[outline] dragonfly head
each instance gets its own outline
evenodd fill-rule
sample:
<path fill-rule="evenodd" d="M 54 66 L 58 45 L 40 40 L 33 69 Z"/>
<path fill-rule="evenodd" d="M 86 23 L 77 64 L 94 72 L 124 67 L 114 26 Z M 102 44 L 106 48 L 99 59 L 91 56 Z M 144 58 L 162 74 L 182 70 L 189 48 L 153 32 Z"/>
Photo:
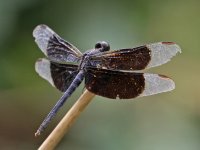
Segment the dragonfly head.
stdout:
<path fill-rule="evenodd" d="M 95 45 L 95 49 L 97 49 L 101 52 L 109 51 L 110 50 L 110 46 L 107 42 L 103 41 L 99 41 L 101 42 L 97 42 Z"/>

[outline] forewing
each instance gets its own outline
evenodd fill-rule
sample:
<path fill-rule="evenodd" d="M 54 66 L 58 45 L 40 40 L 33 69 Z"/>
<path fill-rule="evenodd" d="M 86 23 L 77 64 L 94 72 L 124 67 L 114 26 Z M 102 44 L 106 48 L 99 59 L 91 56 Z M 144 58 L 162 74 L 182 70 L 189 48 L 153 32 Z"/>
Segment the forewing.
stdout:
<path fill-rule="evenodd" d="M 155 74 L 138 73 L 130 72 L 125 72 L 108 70 L 104 69 L 92 68 L 91 67 L 87 69 L 85 76 L 85 78 L 86 88 L 91 92 L 98 95 L 109 98 L 114 99 L 118 98 L 121 99 L 128 99 L 137 97 L 142 96 L 146 96 L 156 94 L 173 90 L 175 86 L 174 82 L 170 79 L 168 77 Z"/>
<path fill-rule="evenodd" d="M 54 62 L 50 62 L 49 60 L 42 58 L 44 59 L 40 59 L 36 62 L 35 67 L 36 72 L 43 78 L 50 82 L 52 86 L 54 86 L 58 89 L 63 92 L 67 90 L 67 89 L 70 85 L 73 80 L 78 73 L 78 67 L 77 65 L 67 64 L 59 64 Z"/>
<path fill-rule="evenodd" d="M 38 46 L 42 51 L 51 61 L 58 62 L 63 62 L 61 63 L 70 62 L 77 62 L 79 61 L 81 56 L 82 56 L 81 52 L 74 46 L 68 42 L 63 40 L 60 36 L 59 36 L 51 29 L 48 26 L 44 25 L 39 25 L 34 29 L 33 34 L 33 35 Z"/>
<path fill-rule="evenodd" d="M 123 49 L 112 51 L 107 52 L 91 56 L 91 64 L 92 64 L 101 68 L 111 69 L 118 70 L 141 70 L 161 65 L 168 62 L 171 58 L 177 54 L 177 52 L 181 52 L 181 51 L 180 47 L 176 44 L 172 42 L 159 42 L 157 43 L 149 44 L 142 46 L 137 47 L 128 49 Z"/>

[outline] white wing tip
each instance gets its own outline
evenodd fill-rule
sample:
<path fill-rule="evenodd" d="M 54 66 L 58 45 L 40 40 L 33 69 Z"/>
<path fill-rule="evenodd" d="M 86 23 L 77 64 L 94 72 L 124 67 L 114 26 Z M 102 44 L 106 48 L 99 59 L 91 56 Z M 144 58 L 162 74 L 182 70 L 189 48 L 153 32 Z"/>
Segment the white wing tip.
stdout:
<path fill-rule="evenodd" d="M 182 52 L 180 46 L 174 42 L 161 42 L 161 44 L 168 46 L 172 47 L 171 48 L 175 53 L 176 55 L 177 52 L 181 53 Z"/>
<path fill-rule="evenodd" d="M 163 75 L 153 74 L 144 74 L 145 80 L 145 88 L 143 92 L 140 96 L 145 96 L 152 95 L 160 93 L 167 92 L 171 91 L 175 89 L 175 84 L 173 80 Z"/>
<path fill-rule="evenodd" d="M 174 57 L 178 52 L 181 53 L 181 48 L 176 43 L 172 42 L 159 42 L 157 43 L 147 44 L 146 46 L 148 47 L 151 52 L 151 60 L 149 64 L 148 63 L 148 68 L 155 67 L 166 63 L 170 61 L 172 57 Z"/>
<path fill-rule="evenodd" d="M 50 62 L 46 59 L 44 58 L 40 58 L 35 64 L 35 69 L 36 71 L 39 75 L 40 76 L 48 81 L 49 81 L 49 84 L 50 82 L 53 87 L 54 85 L 54 84 L 53 80 L 51 76 L 50 66 Z"/>
<path fill-rule="evenodd" d="M 35 69 L 38 74 L 39 74 L 41 69 L 40 66 L 43 62 L 47 62 L 47 60 L 43 58 L 39 58 L 36 62 L 35 65 Z"/>
<path fill-rule="evenodd" d="M 163 86 L 167 87 L 162 89 L 164 90 L 161 92 L 166 92 L 171 91 L 175 89 L 175 82 L 170 78 L 166 76 L 162 75 L 158 75 L 158 78 L 159 76 L 160 80 L 163 84 Z"/>
<path fill-rule="evenodd" d="M 51 38 L 54 34 L 53 30 L 48 27 L 47 25 L 42 24 L 37 26 L 36 26 L 34 30 L 33 31 L 33 36 L 35 39 L 35 41 L 40 49 L 42 50 L 45 55 L 47 55 L 47 54 L 46 50 L 49 42 L 50 36 Z"/>
<path fill-rule="evenodd" d="M 44 24 L 39 24 L 41 25 L 37 25 L 33 31 L 33 37 L 35 37 L 35 39 L 40 31 L 41 33 L 41 30 L 48 28 L 48 26 Z"/>

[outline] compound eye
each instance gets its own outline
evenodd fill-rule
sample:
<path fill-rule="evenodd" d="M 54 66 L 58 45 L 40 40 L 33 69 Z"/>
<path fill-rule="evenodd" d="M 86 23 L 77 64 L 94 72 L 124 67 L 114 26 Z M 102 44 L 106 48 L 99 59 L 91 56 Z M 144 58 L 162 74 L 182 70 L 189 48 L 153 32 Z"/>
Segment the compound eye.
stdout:
<path fill-rule="evenodd" d="M 99 42 L 95 44 L 95 49 L 99 49 L 102 48 L 102 44 Z"/>
<path fill-rule="evenodd" d="M 110 50 L 110 46 L 107 42 L 103 41 L 99 42 L 97 42 L 95 46 L 95 49 L 99 49 L 101 52 L 108 51 Z"/>

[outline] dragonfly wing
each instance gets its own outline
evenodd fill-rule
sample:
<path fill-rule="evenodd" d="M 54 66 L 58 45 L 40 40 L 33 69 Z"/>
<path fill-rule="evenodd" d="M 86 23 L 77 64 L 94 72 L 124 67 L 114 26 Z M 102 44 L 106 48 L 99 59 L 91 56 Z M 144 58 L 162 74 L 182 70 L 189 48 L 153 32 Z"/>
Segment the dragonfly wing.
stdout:
<path fill-rule="evenodd" d="M 78 73 L 78 67 L 77 65 L 67 64 L 61 64 L 53 62 L 50 61 L 44 58 L 40 59 L 36 62 L 35 67 L 36 72 L 43 78 L 47 80 L 51 85 L 56 87 L 58 89 L 63 92 L 67 90 L 67 89 L 70 85 Z"/>
<path fill-rule="evenodd" d="M 104 69 L 95 68 L 89 67 L 91 68 L 87 68 L 87 72 L 85 74 L 85 80 L 86 88 L 91 92 L 98 95 L 109 98 L 114 99 L 118 98 L 121 99 L 127 99 L 144 96 L 152 95 L 156 94 L 173 90 L 175 87 L 174 81 L 165 76 L 160 75 L 156 74 L 141 73 L 129 72 L 116 71 Z"/>
<path fill-rule="evenodd" d="M 48 58 L 48 59 L 52 61 L 64 63 L 67 62 L 77 62 L 79 61 L 82 54 L 77 48 L 68 42 L 64 40 L 51 29 L 48 26 L 44 25 L 39 25 L 34 29 L 33 34 L 33 35 L 38 46 L 42 51 Z"/>
<path fill-rule="evenodd" d="M 112 51 L 106 52 L 99 54 L 91 56 L 91 64 L 92 64 L 101 68 L 116 70 L 141 70 L 149 68 L 158 66 L 166 63 L 171 60 L 171 58 L 181 51 L 180 47 L 176 44 L 172 42 L 159 42 L 157 43 L 149 44 L 133 48 L 123 49 Z"/>

